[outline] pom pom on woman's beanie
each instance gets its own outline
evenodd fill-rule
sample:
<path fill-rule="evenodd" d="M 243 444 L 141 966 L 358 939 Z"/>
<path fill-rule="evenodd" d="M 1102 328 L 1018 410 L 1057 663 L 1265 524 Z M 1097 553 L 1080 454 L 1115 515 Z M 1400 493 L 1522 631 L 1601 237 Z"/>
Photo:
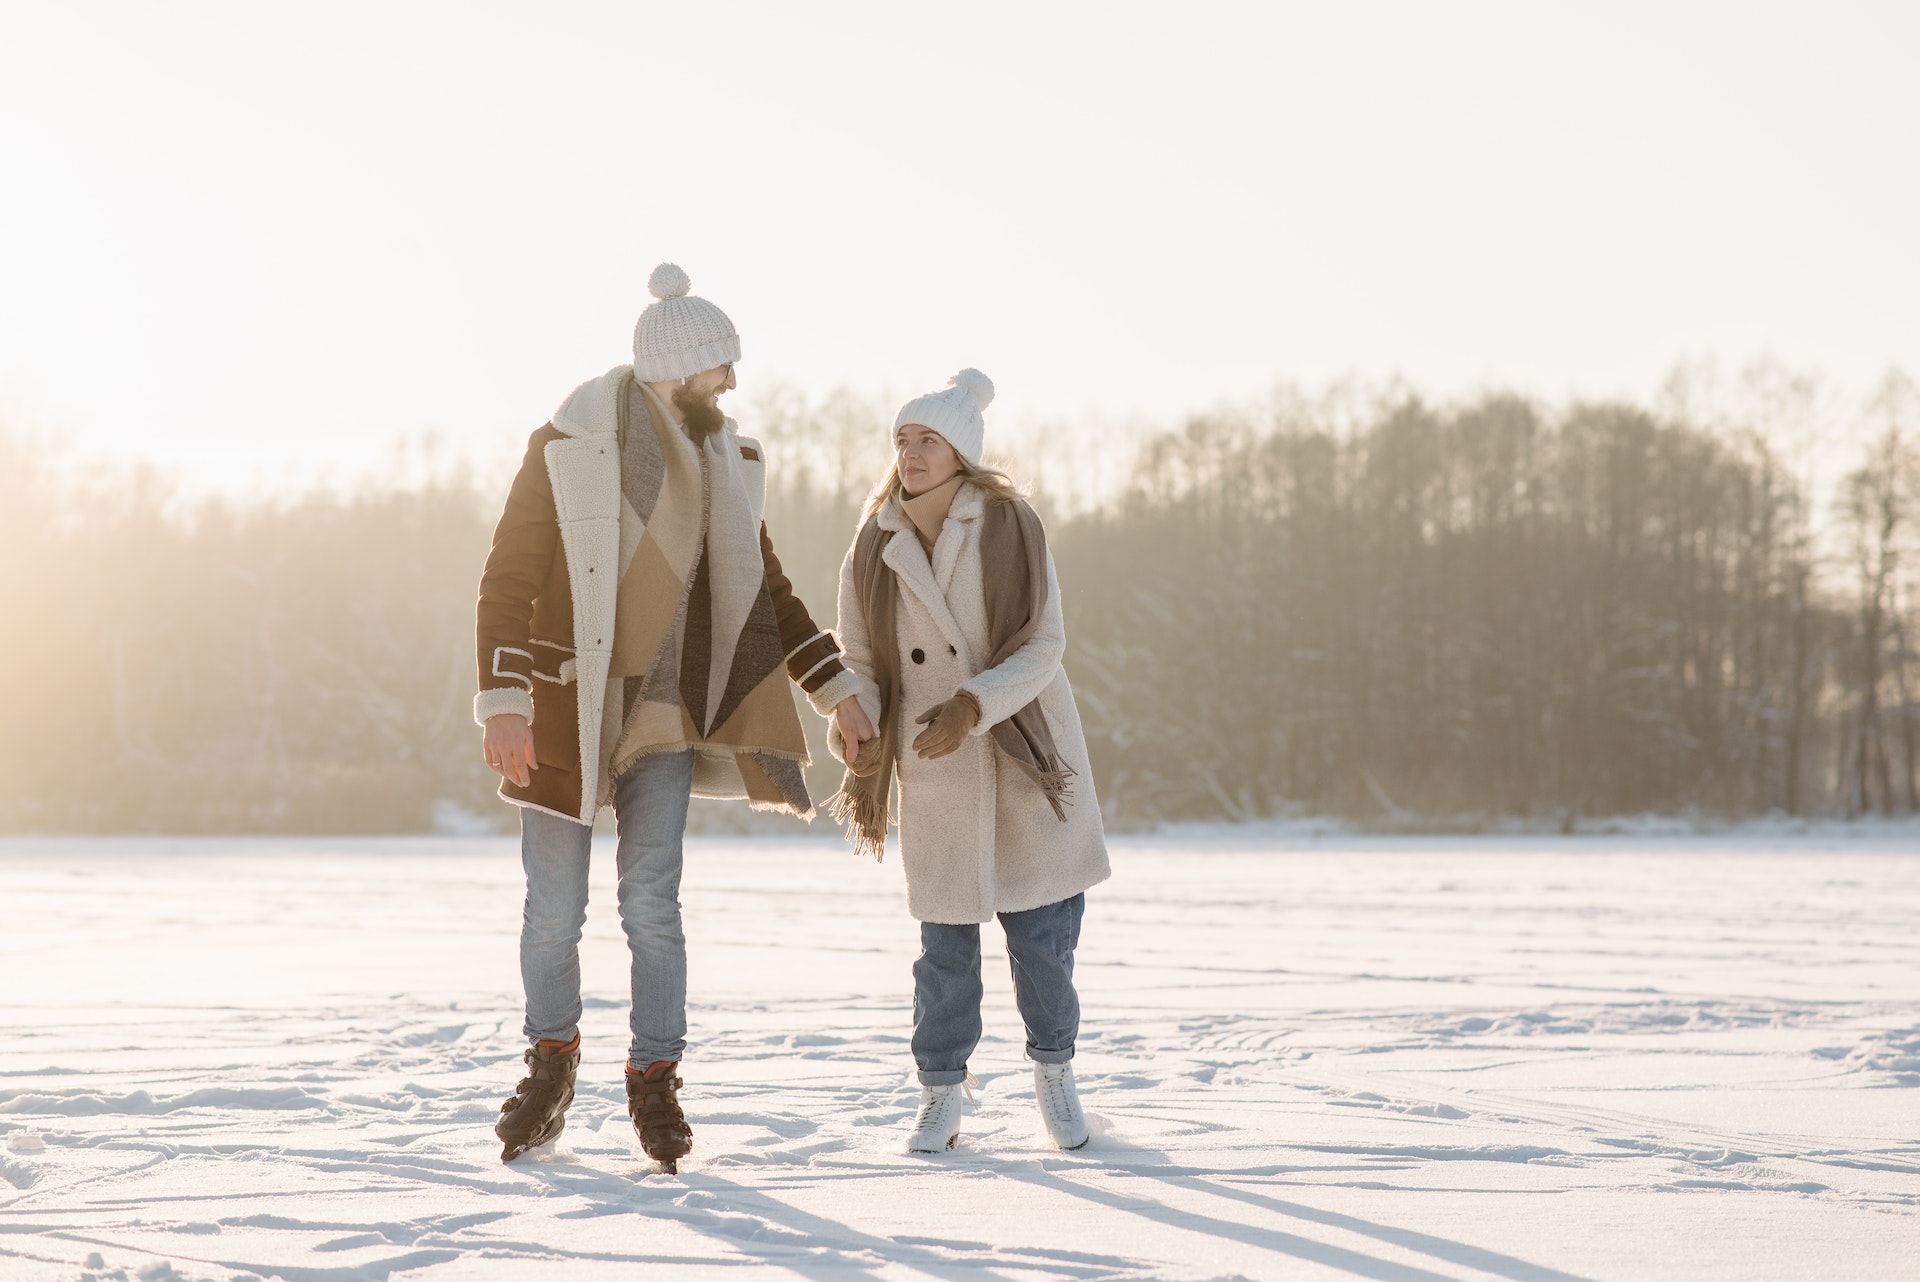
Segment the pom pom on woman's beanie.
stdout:
<path fill-rule="evenodd" d="M 969 368 L 960 371 L 949 380 L 949 385 L 964 388 L 982 411 L 989 407 L 995 395 L 994 385 L 990 378 L 977 369 Z"/>

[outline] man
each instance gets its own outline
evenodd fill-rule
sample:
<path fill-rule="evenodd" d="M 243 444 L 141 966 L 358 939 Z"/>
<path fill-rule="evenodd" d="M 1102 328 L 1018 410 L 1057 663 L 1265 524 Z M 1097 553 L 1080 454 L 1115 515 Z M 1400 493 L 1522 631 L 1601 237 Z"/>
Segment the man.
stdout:
<path fill-rule="evenodd" d="M 616 811 L 619 912 L 631 951 L 631 1042 L 625 1074 L 629 1111 L 644 1151 L 670 1171 L 691 1148 L 691 1132 L 677 1099 L 685 1037 L 686 954 L 678 898 L 689 796 L 744 798 L 756 808 L 813 815 L 802 773 L 808 751 L 785 682 L 799 682 L 817 712 L 836 716 L 849 743 L 872 735 L 833 637 L 817 627 L 783 575 L 762 521 L 766 474 L 761 449 L 718 409 L 718 396 L 734 387 L 740 337 L 721 309 L 693 295 L 682 269 L 663 262 L 648 280 L 654 298 L 635 326 L 633 360 L 579 386 L 532 439 L 494 535 L 476 608 L 479 692 L 474 704 L 486 761 L 502 778 L 500 796 L 520 807 L 527 888 L 521 942 L 529 1068 L 496 1124 L 506 1162 L 560 1134 L 579 1062 L 580 977 L 578 944 L 585 916 L 591 824 L 603 804 Z"/>

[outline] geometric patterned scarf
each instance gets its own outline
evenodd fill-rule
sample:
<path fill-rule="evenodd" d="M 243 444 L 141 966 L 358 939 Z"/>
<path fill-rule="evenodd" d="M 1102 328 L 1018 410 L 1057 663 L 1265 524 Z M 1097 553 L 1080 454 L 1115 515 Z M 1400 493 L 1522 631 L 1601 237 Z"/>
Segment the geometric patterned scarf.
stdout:
<path fill-rule="evenodd" d="M 618 404 L 621 492 L 619 579 L 603 747 L 611 781 L 642 755 L 695 748 L 703 766 L 733 764 L 710 790 L 699 784 L 712 770 L 697 768 L 695 795 L 746 796 L 754 808 L 811 816 L 813 809 L 801 769 L 809 754 L 788 686 L 784 651 L 766 581 L 764 560 L 733 433 L 721 430 L 697 444 L 654 403 L 654 394 L 630 378 L 622 384 Z"/>

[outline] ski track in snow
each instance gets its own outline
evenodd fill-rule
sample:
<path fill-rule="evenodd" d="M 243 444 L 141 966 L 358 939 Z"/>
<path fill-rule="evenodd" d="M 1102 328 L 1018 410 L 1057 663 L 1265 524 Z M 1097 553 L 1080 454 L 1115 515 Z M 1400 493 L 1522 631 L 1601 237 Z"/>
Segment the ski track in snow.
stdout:
<path fill-rule="evenodd" d="M 1920 857 L 1911 830 L 1880 839 L 1813 834 L 1734 845 L 1672 838 L 1426 839 L 1212 833 L 1116 841 L 1114 880 L 1091 892 L 1079 963 L 1085 1023 L 1075 1067 L 1097 1134 L 1084 1152 L 1055 1152 L 1040 1131 L 997 928 L 986 937 L 987 1029 L 959 1151 L 926 1160 L 899 1151 L 918 1099 L 908 1051 L 911 960 L 917 944 L 893 857 L 878 869 L 823 841 L 690 840 L 683 896 L 692 955 L 687 1104 L 697 1147 L 672 1177 L 640 1155 L 623 1109 L 626 957 L 611 905 L 611 851 L 599 851 L 583 959 L 587 993 L 580 1092 L 559 1141 L 505 1167 L 489 1127 L 520 1072 L 517 844 L 511 840 L 0 840 L 0 1280 L 358 1280 L 793 1276 L 805 1279 L 1381 1279 L 1920 1278 Z"/>

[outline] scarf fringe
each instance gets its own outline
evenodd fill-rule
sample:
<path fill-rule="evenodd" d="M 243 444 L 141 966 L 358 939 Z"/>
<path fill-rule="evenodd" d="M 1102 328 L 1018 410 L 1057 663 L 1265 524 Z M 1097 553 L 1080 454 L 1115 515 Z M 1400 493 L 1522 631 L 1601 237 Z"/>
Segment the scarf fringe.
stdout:
<path fill-rule="evenodd" d="M 750 810 L 757 812 L 789 815 L 811 824 L 817 814 L 817 810 L 811 807 L 803 811 L 798 809 L 789 801 L 765 801 L 747 797 Z"/>
<path fill-rule="evenodd" d="M 876 799 L 873 792 L 859 786 L 859 779 L 850 770 L 845 776 L 841 788 L 826 804 L 826 812 L 829 818 L 842 827 L 853 844 L 855 855 L 871 855 L 877 863 L 883 861 L 889 817 L 884 792 Z"/>
<path fill-rule="evenodd" d="M 1036 777 L 1043 796 L 1051 807 L 1058 820 L 1063 823 L 1067 821 L 1066 807 L 1075 803 L 1070 780 L 1078 773 L 1063 765 L 1057 765 L 1038 771 Z"/>

